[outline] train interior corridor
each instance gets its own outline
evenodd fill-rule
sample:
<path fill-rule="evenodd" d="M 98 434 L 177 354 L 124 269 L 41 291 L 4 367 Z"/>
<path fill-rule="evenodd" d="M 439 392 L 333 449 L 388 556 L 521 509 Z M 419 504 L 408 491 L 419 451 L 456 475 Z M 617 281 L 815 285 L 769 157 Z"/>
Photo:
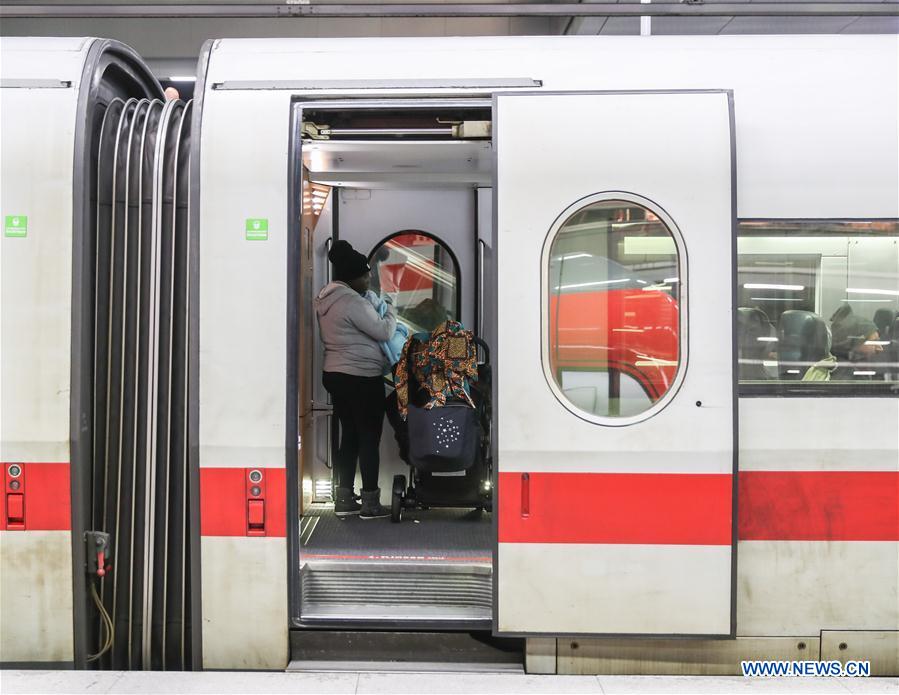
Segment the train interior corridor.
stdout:
<path fill-rule="evenodd" d="M 335 240 L 346 240 L 370 259 L 372 291 L 392 298 L 399 321 L 412 333 L 429 332 L 446 320 L 456 320 L 485 342 L 478 354 L 485 397 L 489 398 L 491 328 L 485 317 L 491 247 L 492 155 L 489 101 L 473 105 L 431 100 L 394 108 L 329 107 L 295 105 L 296 184 L 293 189 L 303 231 L 299 278 L 299 423 L 302 446 L 298 462 L 298 570 L 294 621 L 300 626 L 356 626 L 443 629 L 488 629 L 492 619 L 492 581 L 495 538 L 492 509 L 492 478 L 486 437 L 482 441 L 477 464 L 467 470 L 419 475 L 400 457 L 400 445 L 388 413 L 381 436 L 379 481 L 382 504 L 391 509 L 393 518 L 364 520 L 356 516 L 338 518 L 334 512 L 335 481 L 332 462 L 341 436 L 328 394 L 321 384 L 323 354 L 312 300 L 332 278 L 327 254 Z M 384 379 L 389 408 L 396 410 L 392 373 Z M 482 431 L 490 428 L 487 403 L 479 403 Z M 357 470 L 355 491 L 362 489 Z"/>

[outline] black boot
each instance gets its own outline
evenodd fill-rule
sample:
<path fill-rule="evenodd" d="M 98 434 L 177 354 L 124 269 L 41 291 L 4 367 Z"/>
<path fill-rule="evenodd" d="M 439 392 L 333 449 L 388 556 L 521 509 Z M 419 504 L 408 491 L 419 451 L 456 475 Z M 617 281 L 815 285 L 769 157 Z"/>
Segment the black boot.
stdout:
<path fill-rule="evenodd" d="M 361 505 L 355 501 L 355 497 L 352 488 L 344 487 L 338 487 L 336 493 L 335 508 L 334 506 L 336 516 L 342 517 L 359 514 L 361 509 Z"/>
<path fill-rule="evenodd" d="M 384 507 L 380 503 L 380 488 L 372 490 L 361 490 L 362 501 L 362 505 L 360 513 L 360 519 L 372 519 L 386 517 L 390 515 L 390 510 Z"/>

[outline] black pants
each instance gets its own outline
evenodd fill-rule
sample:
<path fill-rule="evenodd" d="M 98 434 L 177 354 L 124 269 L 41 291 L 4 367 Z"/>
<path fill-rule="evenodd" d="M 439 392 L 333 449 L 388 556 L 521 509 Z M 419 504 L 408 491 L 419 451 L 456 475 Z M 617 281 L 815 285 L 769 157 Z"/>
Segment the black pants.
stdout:
<path fill-rule="evenodd" d="M 396 390 L 392 390 L 385 401 L 386 409 L 386 416 L 394 431 L 394 435 L 399 449 L 399 454 L 401 459 L 408 464 L 408 446 L 409 442 L 408 423 L 402 419 L 399 413 L 397 394 Z"/>
<path fill-rule="evenodd" d="M 384 383 L 382 377 L 365 377 L 336 372 L 323 372 L 323 386 L 331 394 L 334 413 L 340 425 L 341 437 L 334 464 L 339 487 L 353 487 L 357 460 L 358 458 L 363 490 L 378 489 L 379 459 L 379 447 L 385 411 Z"/>

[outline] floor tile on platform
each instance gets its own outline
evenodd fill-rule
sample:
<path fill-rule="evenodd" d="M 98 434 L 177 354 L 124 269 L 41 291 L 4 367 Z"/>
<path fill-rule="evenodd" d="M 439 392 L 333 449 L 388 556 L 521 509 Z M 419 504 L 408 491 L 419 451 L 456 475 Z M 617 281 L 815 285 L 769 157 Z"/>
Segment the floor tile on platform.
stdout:
<path fill-rule="evenodd" d="M 121 693 L 125 694 L 148 693 L 172 694 L 283 693 L 316 693 L 342 695 L 355 694 L 358 677 L 356 673 L 293 673 L 271 672 L 128 672 L 52 671 L 4 671 L 0 676 L 0 692 L 11 695 L 21 693 Z"/>
<path fill-rule="evenodd" d="M 875 677 L 871 678 L 844 678 L 834 679 L 838 682 L 850 693 L 856 693 L 864 695 L 878 695 L 882 694 L 895 695 L 899 692 L 899 678 Z"/>
<path fill-rule="evenodd" d="M 41 670 L 5 670 L 0 673 L 0 693 L 14 695 L 25 693 L 41 694 L 70 693 L 107 693 L 121 677 L 121 672 L 105 672 L 62 670 L 45 671 Z"/>
<path fill-rule="evenodd" d="M 359 675 L 358 695 L 378 695 L 392 693 L 399 695 L 426 693 L 430 695 L 495 694 L 518 693 L 541 694 L 598 694 L 602 692 L 596 676 L 561 676 L 487 673 L 367 674 Z"/>
<path fill-rule="evenodd" d="M 125 673 L 115 687 L 115 692 L 124 694 L 141 693 L 182 693 L 215 695 L 219 693 L 316 693 L 342 695 L 355 693 L 358 677 L 356 673 L 304 673 L 256 672 L 154 673 L 152 679 L 142 678 L 143 673 Z"/>
<path fill-rule="evenodd" d="M 816 693 L 845 695 L 845 688 L 834 678 L 746 678 L 739 676 L 728 677 L 710 676 L 598 676 L 604 694 L 608 695 L 651 694 L 677 694 L 704 695 L 756 693 L 793 693 L 800 695 Z"/>

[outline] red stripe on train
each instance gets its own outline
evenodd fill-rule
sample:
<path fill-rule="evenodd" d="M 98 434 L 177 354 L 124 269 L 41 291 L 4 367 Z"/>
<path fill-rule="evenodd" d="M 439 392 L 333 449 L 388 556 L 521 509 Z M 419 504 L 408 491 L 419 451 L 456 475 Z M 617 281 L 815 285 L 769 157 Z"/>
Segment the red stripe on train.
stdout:
<path fill-rule="evenodd" d="M 899 541 L 899 472 L 747 471 L 739 473 L 739 540 L 872 541 Z"/>
<path fill-rule="evenodd" d="M 204 468 L 200 468 L 200 519 L 202 536 L 248 536 L 248 524 L 247 468 Z M 259 535 L 270 537 L 285 537 L 287 520 L 286 501 L 286 472 L 284 468 L 257 468 L 263 473 L 264 491 L 264 533 Z"/>
<path fill-rule="evenodd" d="M 12 530 L 33 531 L 40 530 L 71 531 L 71 503 L 70 464 L 63 462 L 4 462 L 1 478 L 4 484 L 0 530 Z M 22 495 L 16 499 L 15 523 L 9 526 L 10 516 L 7 506 L 11 495 Z M 19 484 L 15 490 L 9 485 L 13 479 L 8 472 L 11 465 L 19 466 L 22 472 L 16 479 Z M 19 505 L 23 513 L 24 523 L 19 523 Z"/>
<path fill-rule="evenodd" d="M 522 478 L 520 473 L 504 473 L 500 474 L 499 541 L 509 543 L 576 543 L 726 545 L 731 543 L 730 476 L 725 474 L 629 474 L 529 473 L 527 516 L 522 516 Z M 899 541 L 899 472 L 748 471 L 739 473 L 739 536 L 740 540 L 875 541 Z M 206 536 L 247 536 L 245 469 L 203 468 L 201 472 L 201 533 Z M 286 471 L 266 468 L 266 536 L 286 536 Z M 65 519 L 68 528 L 68 480 L 66 476 Z M 48 528 L 52 526 L 29 524 L 28 528 Z"/>
<path fill-rule="evenodd" d="M 666 545 L 730 545 L 732 541 L 732 475 L 721 474 L 529 473 L 527 482 L 528 509 L 524 510 L 522 473 L 500 473 L 499 478 L 499 543 L 661 544 Z"/>

